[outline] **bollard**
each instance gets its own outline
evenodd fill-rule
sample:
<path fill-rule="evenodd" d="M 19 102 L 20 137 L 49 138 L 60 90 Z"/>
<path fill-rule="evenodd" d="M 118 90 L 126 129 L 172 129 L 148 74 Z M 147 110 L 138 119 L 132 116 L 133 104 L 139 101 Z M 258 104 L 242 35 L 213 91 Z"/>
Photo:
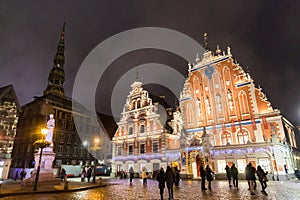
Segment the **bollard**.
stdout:
<path fill-rule="evenodd" d="M 102 178 L 98 178 L 98 184 L 101 185 L 102 185 Z"/>
<path fill-rule="evenodd" d="M 66 181 L 64 183 L 64 190 L 68 190 L 69 188 L 69 183 L 70 182 Z"/>

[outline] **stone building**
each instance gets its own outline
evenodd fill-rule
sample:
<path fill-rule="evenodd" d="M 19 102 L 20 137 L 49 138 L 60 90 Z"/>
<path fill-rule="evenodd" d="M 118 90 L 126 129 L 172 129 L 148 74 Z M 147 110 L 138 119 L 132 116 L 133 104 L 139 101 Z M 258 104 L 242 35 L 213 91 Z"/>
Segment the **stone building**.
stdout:
<path fill-rule="evenodd" d="M 53 66 L 48 77 L 48 84 L 42 96 L 36 97 L 33 101 L 22 106 L 22 113 L 19 120 L 13 153 L 13 162 L 12 167 L 19 168 L 33 168 L 35 163 L 34 158 L 34 154 L 36 150 L 33 144 L 37 139 L 41 138 L 41 128 L 46 128 L 46 123 L 50 114 L 54 114 L 55 126 L 53 133 L 53 148 L 55 155 L 55 159 L 53 163 L 53 168 L 59 168 L 63 165 L 94 165 L 95 156 L 102 160 L 111 159 L 111 147 L 110 139 L 106 133 L 100 133 L 99 127 L 96 125 L 98 118 L 90 116 L 88 112 L 82 112 L 82 109 L 75 110 L 72 100 L 65 95 L 64 89 L 65 75 L 64 70 L 65 58 L 64 54 L 65 46 L 65 22 L 59 40 L 56 53 L 53 60 Z M 94 137 L 102 138 L 98 145 L 101 145 L 101 152 L 91 151 Z M 78 122 L 75 126 L 75 116 Z M 85 133 L 81 136 L 79 133 Z"/>
<path fill-rule="evenodd" d="M 0 88 L 0 179 L 7 179 L 8 177 L 9 169 L 11 165 L 12 153 L 14 141 L 15 135 L 16 137 L 16 132 L 19 115 L 21 111 L 19 103 L 16 94 L 12 85 L 9 85 L 4 87 Z"/>

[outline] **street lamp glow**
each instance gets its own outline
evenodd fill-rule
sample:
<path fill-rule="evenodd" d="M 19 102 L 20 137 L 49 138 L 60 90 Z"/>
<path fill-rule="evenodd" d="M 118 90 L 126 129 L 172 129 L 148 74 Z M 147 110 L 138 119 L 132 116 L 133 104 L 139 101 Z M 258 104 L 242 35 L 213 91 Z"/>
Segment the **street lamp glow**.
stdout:
<path fill-rule="evenodd" d="M 40 147 L 40 152 L 38 164 L 37 168 L 36 175 L 34 183 L 33 191 L 37 191 L 39 176 L 41 166 L 41 162 L 43 150 L 45 148 L 51 144 L 51 142 L 46 141 L 46 136 L 48 133 L 48 129 L 43 128 L 42 130 L 41 128 L 42 137 L 43 138 L 38 140 L 33 144 L 38 145 L 39 149 Z"/>
<path fill-rule="evenodd" d="M 86 147 L 88 144 L 89 143 L 85 140 L 83 143 L 83 147 L 84 145 Z"/>
<path fill-rule="evenodd" d="M 44 128 L 40 130 L 42 131 L 41 132 L 43 136 L 47 135 L 48 133 L 48 129 Z"/>
<path fill-rule="evenodd" d="M 94 140 L 95 144 L 98 145 L 100 141 L 100 138 L 98 137 L 97 136 Z"/>

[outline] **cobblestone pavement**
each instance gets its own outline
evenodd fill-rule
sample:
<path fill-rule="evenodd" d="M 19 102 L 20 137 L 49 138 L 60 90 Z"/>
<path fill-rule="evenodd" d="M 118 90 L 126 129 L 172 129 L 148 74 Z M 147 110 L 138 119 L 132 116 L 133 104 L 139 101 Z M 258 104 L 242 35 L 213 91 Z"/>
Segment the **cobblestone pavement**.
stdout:
<path fill-rule="evenodd" d="M 292 200 L 300 199 L 300 181 L 285 181 L 281 182 L 275 181 L 269 181 L 267 191 L 268 195 L 265 195 L 260 192 L 261 188 L 259 182 L 257 190 L 255 191 L 256 195 L 250 195 L 246 181 L 239 181 L 239 189 L 229 189 L 227 181 L 212 181 L 212 190 L 202 191 L 200 189 L 200 181 L 181 181 L 179 187 L 174 187 L 174 199 L 190 199 L 194 200 L 201 199 L 223 200 L 230 199 L 244 199 L 242 200 L 253 199 Z M 63 199 L 72 200 L 98 200 L 140 199 L 160 199 L 159 194 L 159 190 L 157 186 L 157 181 L 152 180 L 148 180 L 148 186 L 146 187 L 142 185 L 142 179 L 134 179 L 133 183 L 131 186 L 128 180 L 121 180 L 113 179 L 111 180 L 105 180 L 106 183 L 111 184 L 106 187 L 82 191 L 56 194 L 44 194 L 26 195 L 2 198 L 5 200 L 13 199 L 18 200 L 29 200 L 33 199 L 44 200 L 59 200 Z M 168 199 L 167 189 L 165 189 L 164 195 L 164 199 Z"/>

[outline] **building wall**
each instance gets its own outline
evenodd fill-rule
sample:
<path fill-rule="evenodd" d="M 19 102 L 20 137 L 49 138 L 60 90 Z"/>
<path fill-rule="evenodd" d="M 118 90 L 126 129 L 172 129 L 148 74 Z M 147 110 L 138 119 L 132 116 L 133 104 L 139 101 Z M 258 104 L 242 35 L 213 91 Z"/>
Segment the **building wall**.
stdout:
<path fill-rule="evenodd" d="M 297 148 L 293 125 L 282 117 L 279 110 L 273 108 L 260 87 L 256 87 L 249 73 L 245 71 L 239 64 L 234 62 L 229 47 L 226 54 L 220 55 L 215 55 L 209 50 L 204 52 L 202 60 L 198 58 L 194 66 L 190 65 L 188 78 L 186 80 L 180 98 L 180 106 L 183 124 L 187 132 L 187 137 L 195 138 L 189 143 L 191 150 L 187 150 L 187 171 L 195 177 L 199 176 L 197 171 L 201 162 L 210 163 L 217 173 L 224 173 L 225 164 L 236 163 L 242 172 L 248 162 L 252 162 L 257 166 L 258 164 L 262 165 L 273 173 L 285 174 L 284 165 L 288 165 L 292 170 L 295 166 L 292 159 L 291 147 Z M 206 148 L 203 144 L 203 137 L 205 133 L 209 136 L 209 144 Z M 286 154 L 278 153 L 278 149 Z M 210 152 L 211 155 L 206 155 L 205 152 Z"/>
<path fill-rule="evenodd" d="M 131 86 L 132 90 L 128 96 L 122 113 L 121 114 L 120 122 L 118 122 L 118 128 L 113 138 L 113 173 L 116 173 L 122 170 L 128 171 L 130 167 L 133 167 L 135 172 L 141 172 L 144 166 L 150 172 L 152 172 L 159 169 L 161 166 L 165 166 L 165 148 L 164 135 L 165 135 L 163 127 L 160 123 L 158 114 L 157 113 L 157 108 L 158 104 L 153 104 L 151 99 L 147 91 L 143 90 L 141 82 L 135 81 Z"/>

